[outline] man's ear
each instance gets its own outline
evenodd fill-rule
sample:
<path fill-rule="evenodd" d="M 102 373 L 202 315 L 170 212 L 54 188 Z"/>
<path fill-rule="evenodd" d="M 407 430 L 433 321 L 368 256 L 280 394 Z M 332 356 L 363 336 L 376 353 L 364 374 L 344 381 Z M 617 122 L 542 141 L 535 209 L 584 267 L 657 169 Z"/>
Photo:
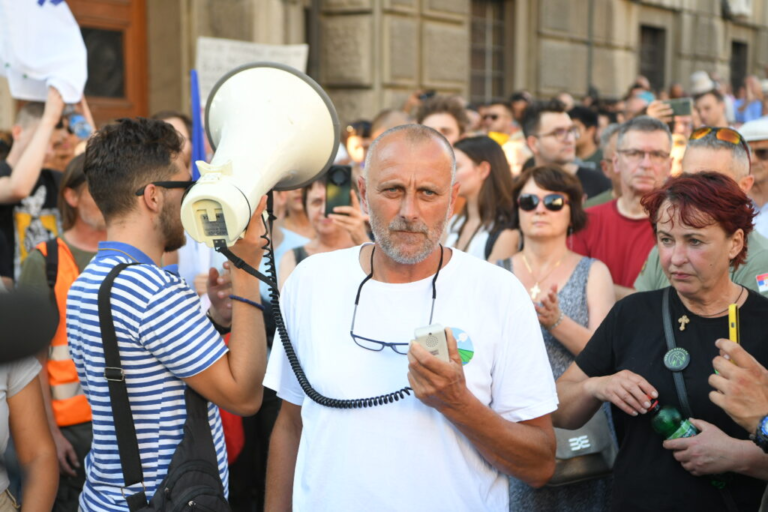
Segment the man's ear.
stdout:
<path fill-rule="evenodd" d="M 460 184 L 457 180 L 452 186 L 451 195 L 451 202 L 450 204 L 451 216 L 453 216 L 455 212 L 454 209 L 458 196 L 460 188 Z"/>
<path fill-rule="evenodd" d="M 20 138 L 23 131 L 23 128 L 19 125 L 13 125 L 11 129 L 11 134 L 14 141 L 16 141 Z"/>
<path fill-rule="evenodd" d="M 529 149 L 533 154 L 534 156 L 538 156 L 539 150 L 537 145 L 538 141 L 537 137 L 533 136 L 530 136 L 526 137 L 526 142 Z"/>
<path fill-rule="evenodd" d="M 365 214 L 371 214 L 368 210 L 367 191 L 367 186 L 365 178 L 361 175 L 358 179 L 358 189 L 360 194 L 361 200 L 361 208 Z"/>
<path fill-rule="evenodd" d="M 75 208 L 79 207 L 79 202 L 80 196 L 78 192 L 72 188 L 67 187 L 62 191 L 64 199 L 70 207 Z"/>
<path fill-rule="evenodd" d="M 144 189 L 144 193 L 138 197 L 139 203 L 144 205 L 151 213 L 161 213 L 164 197 L 160 197 L 162 196 L 161 188 L 149 183 Z"/>

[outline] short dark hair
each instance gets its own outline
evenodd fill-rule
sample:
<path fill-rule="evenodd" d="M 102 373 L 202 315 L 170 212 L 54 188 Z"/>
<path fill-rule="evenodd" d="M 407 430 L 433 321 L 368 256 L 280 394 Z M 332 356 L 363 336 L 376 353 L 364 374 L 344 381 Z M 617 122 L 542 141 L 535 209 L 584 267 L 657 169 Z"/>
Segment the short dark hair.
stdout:
<path fill-rule="evenodd" d="M 673 209 L 679 213 L 682 222 L 695 228 L 702 228 L 716 223 L 731 237 L 739 228 L 744 232 L 744 248 L 731 262 L 734 269 L 746 261 L 748 236 L 753 229 L 753 219 L 756 214 L 752 207 L 752 201 L 732 178 L 718 172 L 702 172 L 693 174 L 683 174 L 669 179 L 662 187 L 651 192 L 641 199 L 641 204 L 648 213 L 655 233 L 662 205 L 668 201 Z"/>
<path fill-rule="evenodd" d="M 540 125 L 540 121 L 543 114 L 548 113 L 566 113 L 566 105 L 561 101 L 554 98 L 548 101 L 534 103 L 528 106 L 525 113 L 522 124 L 523 130 L 526 137 L 537 135 Z"/>
<path fill-rule="evenodd" d="M 62 227 L 64 231 L 71 229 L 74 225 L 77 218 L 77 211 L 65 200 L 65 191 L 68 189 L 79 190 L 82 186 L 87 186 L 84 171 L 85 154 L 81 153 L 73 158 L 66 167 L 61 179 L 59 187 L 58 206 L 61 216 Z"/>
<path fill-rule="evenodd" d="M 418 110 L 416 119 L 418 124 L 422 124 L 425 119 L 431 115 L 436 114 L 448 114 L 456 120 L 461 135 L 465 132 L 470 122 L 465 108 L 457 98 L 448 96 L 434 96 L 421 104 Z"/>
<path fill-rule="evenodd" d="M 705 96 L 710 95 L 714 96 L 716 100 L 720 103 L 724 103 L 724 97 L 717 89 L 713 89 L 693 96 L 694 103 Z"/>
<path fill-rule="evenodd" d="M 532 179 L 542 189 L 563 193 L 568 197 L 570 209 L 570 223 L 573 234 L 579 231 L 586 226 L 588 218 L 583 206 L 583 189 L 580 180 L 559 167 L 546 165 L 525 169 L 515 179 L 513 189 L 513 198 L 516 214 L 514 220 L 513 228 L 519 229 L 518 199 L 524 186 Z"/>
<path fill-rule="evenodd" d="M 596 112 L 590 108 L 579 105 L 572 108 L 568 113 L 572 120 L 578 120 L 587 128 L 598 127 L 598 116 Z"/>
<path fill-rule="evenodd" d="M 164 121 L 141 118 L 123 118 L 97 131 L 88 141 L 85 153 L 84 170 L 91 195 L 104 216 L 106 222 L 110 222 L 113 218 L 132 211 L 136 204 L 135 191 L 150 182 L 166 180 L 179 171 L 173 161 L 181 151 L 183 142 L 179 133 L 169 124 Z"/>
<path fill-rule="evenodd" d="M 157 120 L 167 121 L 171 119 L 176 118 L 181 120 L 186 128 L 191 142 L 193 134 L 193 122 L 191 118 L 187 115 L 181 112 L 172 110 L 162 110 L 152 115 L 150 119 Z"/>

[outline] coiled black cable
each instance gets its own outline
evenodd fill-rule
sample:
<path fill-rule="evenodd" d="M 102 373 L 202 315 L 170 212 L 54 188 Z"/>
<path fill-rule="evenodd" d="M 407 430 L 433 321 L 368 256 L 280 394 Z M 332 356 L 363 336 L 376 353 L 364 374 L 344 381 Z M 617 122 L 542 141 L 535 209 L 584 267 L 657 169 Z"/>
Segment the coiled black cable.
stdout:
<path fill-rule="evenodd" d="M 273 318 L 275 322 L 277 331 L 281 339 L 287 359 L 304 393 L 312 400 L 320 405 L 333 408 L 348 409 L 364 408 L 384 405 L 395 402 L 410 396 L 412 388 L 406 387 L 394 392 L 374 397 L 351 399 L 337 399 L 324 396 L 312 387 L 302 368 L 291 342 L 281 312 L 277 284 L 277 275 L 273 248 L 269 233 L 272 233 L 274 216 L 273 211 L 273 195 L 271 191 L 268 195 L 267 206 L 268 222 L 262 217 L 266 233 L 262 237 L 265 241 L 264 247 L 268 278 L 248 265 L 226 248 L 225 244 L 216 244 L 216 250 L 224 255 L 238 267 L 269 285 L 271 302 L 273 307 Z"/>

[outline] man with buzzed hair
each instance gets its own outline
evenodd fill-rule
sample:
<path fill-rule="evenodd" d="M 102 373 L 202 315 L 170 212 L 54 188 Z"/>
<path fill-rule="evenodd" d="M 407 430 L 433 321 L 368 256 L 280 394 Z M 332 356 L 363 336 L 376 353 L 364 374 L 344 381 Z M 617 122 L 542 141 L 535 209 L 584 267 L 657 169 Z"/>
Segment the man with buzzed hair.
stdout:
<path fill-rule="evenodd" d="M 404 395 L 376 407 L 339 409 L 322 406 L 308 398 L 291 369 L 281 344 L 274 345 L 264 382 L 284 400 L 271 440 L 266 510 L 358 511 L 363 510 L 508 510 L 508 474 L 537 487 L 548 481 L 554 469 L 554 439 L 549 415 L 558 405 L 533 305 L 524 289 L 511 273 L 439 244 L 458 193 L 453 152 L 447 140 L 431 128 L 409 124 L 385 132 L 371 146 L 359 187 L 376 243 L 314 256 L 297 267 L 285 284 L 281 298 L 288 334 L 311 385 L 322 395 L 341 399 L 380 396 L 411 386 L 414 396 Z M 439 323 L 446 328 L 450 361 L 443 361 L 416 344 L 408 346 L 417 328 Z"/>
<path fill-rule="evenodd" d="M 60 94 L 55 88 L 49 88 L 46 103 L 31 102 L 24 105 L 19 112 L 12 130 L 14 142 L 6 160 L 0 162 L 0 237 L 6 240 L 6 251 L 0 254 L 0 275 L 8 285 L 19 276 L 22 261 L 40 243 L 59 235 L 59 213 L 57 208 L 58 186 L 61 179 L 61 172 L 51 169 L 44 169 L 46 158 L 52 153 L 54 137 L 63 131 L 60 124 L 64 104 Z"/>
<path fill-rule="evenodd" d="M 750 169 L 750 153 L 745 142 L 735 143 L 718 139 L 718 128 L 714 128 L 702 138 L 689 140 L 682 163 L 683 173 L 695 173 L 707 171 L 721 173 L 735 180 L 743 191 L 749 195 L 755 179 Z M 732 272 L 731 279 L 736 283 L 761 293 L 768 298 L 768 286 L 760 285 L 768 273 L 768 240 L 755 229 L 747 237 L 748 252 L 746 261 Z M 669 280 L 662 270 L 659 258 L 658 249 L 655 245 L 634 284 L 636 291 L 656 290 L 669 286 Z M 736 136 L 734 140 L 739 140 L 740 134 L 728 128 L 724 128 Z"/>

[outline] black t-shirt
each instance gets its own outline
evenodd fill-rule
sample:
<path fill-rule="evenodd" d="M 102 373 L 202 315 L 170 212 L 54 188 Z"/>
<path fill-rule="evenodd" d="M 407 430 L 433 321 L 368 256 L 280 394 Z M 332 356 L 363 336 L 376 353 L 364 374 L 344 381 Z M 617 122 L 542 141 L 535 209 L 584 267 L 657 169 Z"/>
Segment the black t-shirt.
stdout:
<path fill-rule="evenodd" d="M 585 194 L 587 195 L 587 198 L 591 198 L 611 188 L 613 183 L 599 170 L 588 167 L 579 166 L 575 176 L 580 180 Z"/>
<path fill-rule="evenodd" d="M 0 230 L 0 277 L 13 278 L 13 259 L 12 255 L 13 253 L 8 243 L 4 233 Z"/>
<path fill-rule="evenodd" d="M 5 267 L 10 263 L 15 273 L 19 273 L 21 263 L 32 250 L 41 242 L 58 236 L 60 231 L 60 218 L 57 206 L 59 185 L 61 178 L 61 173 L 53 170 L 43 169 L 37 183 L 28 197 L 15 204 L 0 204 L 0 232 L 5 236 L 8 248 L 0 253 L 1 266 Z M 0 177 L 10 176 L 11 168 L 6 161 L 0 161 Z"/>
<path fill-rule="evenodd" d="M 619 450 L 614 469 L 614 487 L 611 508 L 616 511 L 682 511 L 726 510 L 719 491 L 711 485 L 708 477 L 695 477 L 685 470 L 662 445 L 663 439 L 651 429 L 649 415 L 630 416 L 612 405 L 613 418 L 619 440 Z M 663 290 L 632 294 L 615 305 L 575 362 L 590 377 L 609 375 L 627 369 L 645 378 L 658 391 L 660 404 L 674 406 L 682 411 L 677 396 L 672 373 L 664 367 L 663 358 L 667 350 L 663 329 L 661 305 Z M 720 353 L 714 343 L 719 338 L 728 338 L 728 316 L 708 319 L 700 317 L 686 310 L 673 288 L 670 292 L 670 305 L 676 345 L 686 349 L 691 357 L 689 366 L 682 372 L 694 417 L 712 423 L 733 438 L 748 439 L 748 433 L 729 418 L 725 412 L 710 401 L 708 378 L 713 372 L 712 360 Z M 750 290 L 749 296 L 740 310 L 740 335 L 742 346 L 762 364 L 768 366 L 768 335 L 763 327 L 768 314 L 768 299 Z M 735 474 L 728 486 L 740 510 L 757 510 L 767 482 Z M 690 320 L 684 331 L 680 331 L 678 321 L 685 314 Z"/>

